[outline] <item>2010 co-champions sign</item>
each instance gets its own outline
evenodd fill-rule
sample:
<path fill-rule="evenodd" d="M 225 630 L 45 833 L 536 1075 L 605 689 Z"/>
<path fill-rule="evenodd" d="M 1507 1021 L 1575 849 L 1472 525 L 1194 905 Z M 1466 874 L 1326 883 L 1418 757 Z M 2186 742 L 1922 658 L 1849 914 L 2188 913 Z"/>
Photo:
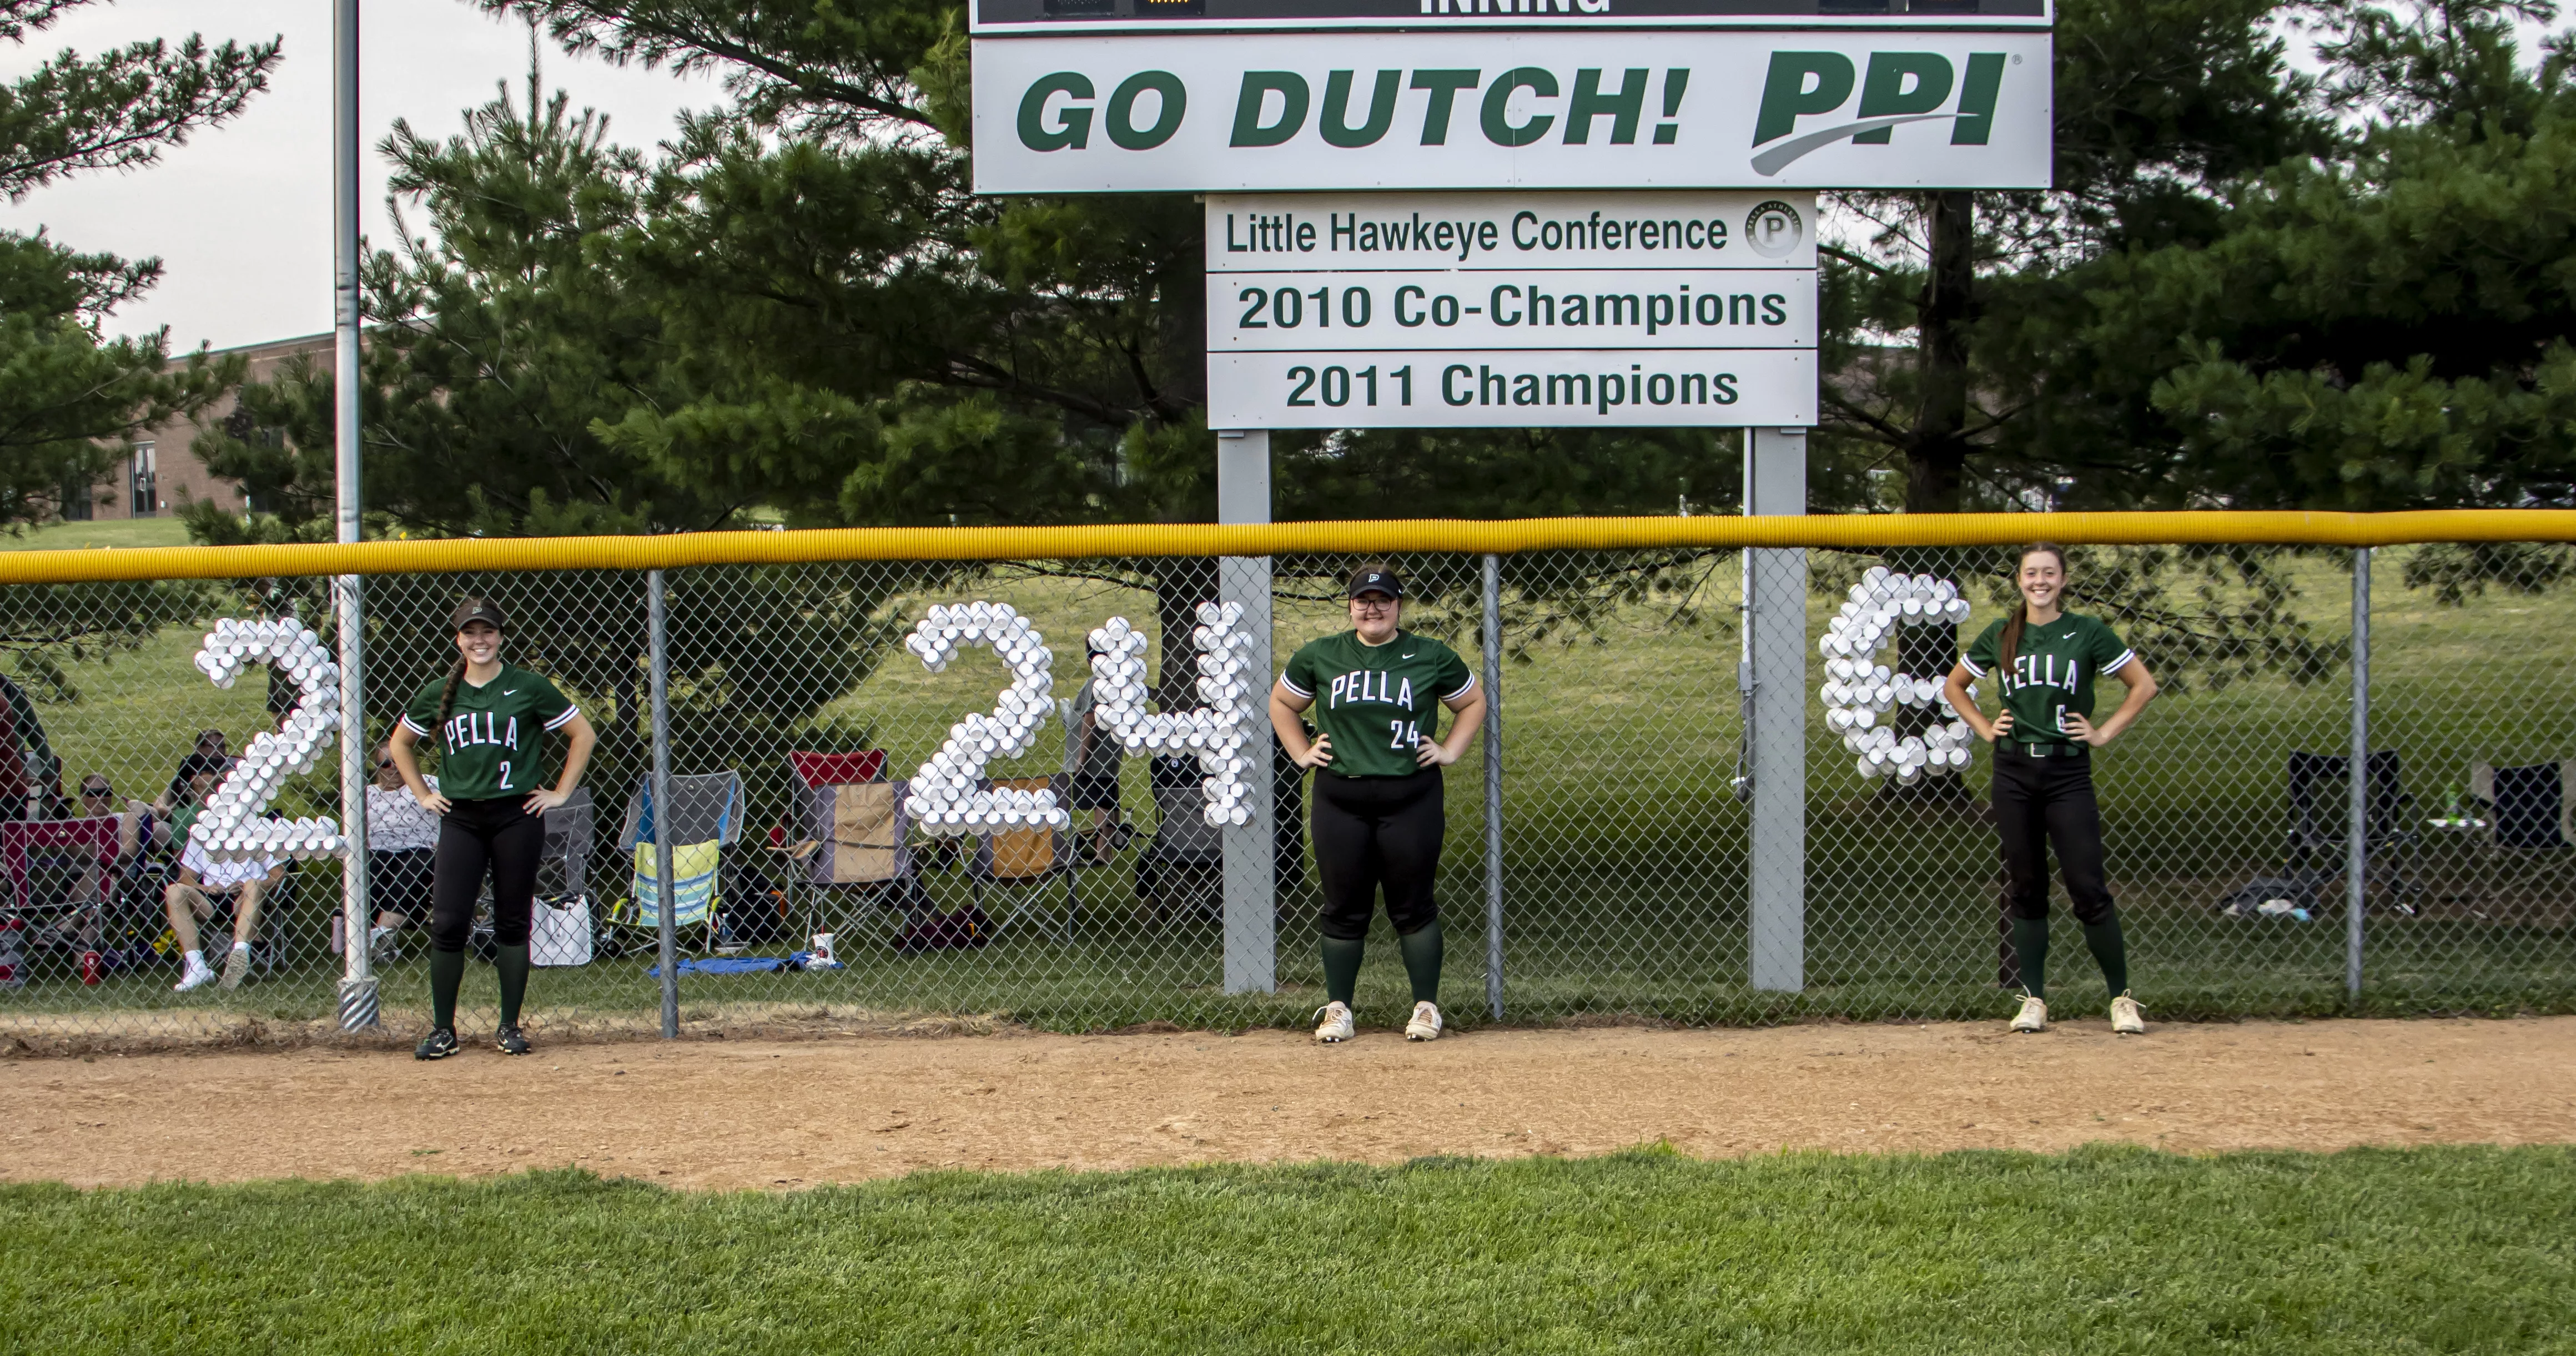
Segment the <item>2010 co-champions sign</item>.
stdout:
<path fill-rule="evenodd" d="M 1504 188 L 2045 188 L 2050 182 L 2051 40 L 2046 31 L 1491 29 L 1226 34 L 978 37 L 973 54 L 974 186 L 981 193 Z"/>
<path fill-rule="evenodd" d="M 1552 192 L 1431 194 L 1207 195 L 1209 424 L 1217 428 L 1804 426 L 1816 419 L 1816 252 L 1812 193 Z"/>

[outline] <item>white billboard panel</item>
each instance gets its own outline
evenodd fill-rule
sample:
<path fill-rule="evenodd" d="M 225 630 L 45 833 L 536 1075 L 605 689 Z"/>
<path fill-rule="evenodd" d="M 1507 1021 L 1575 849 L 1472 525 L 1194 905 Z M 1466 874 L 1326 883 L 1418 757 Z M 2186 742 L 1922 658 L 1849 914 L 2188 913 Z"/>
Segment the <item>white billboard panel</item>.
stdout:
<path fill-rule="evenodd" d="M 1597 28 L 2046 28 L 2054 19 L 2050 0 L 1687 0 L 971 0 L 970 31 L 978 35 L 1027 32 L 1148 33 L 1179 31 L 1293 31 L 1408 28 L 1452 31 L 1483 28 L 1558 30 Z"/>
<path fill-rule="evenodd" d="M 986 193 L 1582 188 L 2040 188 L 2050 184 L 2051 38 L 2039 32 L 1590 30 L 979 38 L 974 41 L 975 191 Z"/>
<path fill-rule="evenodd" d="M 1387 350 L 1319 353 L 1240 352 L 1209 355 L 1211 428 L 1563 427 L 1802 426 L 1816 422 L 1816 359 L 1812 349 L 1682 350 Z"/>

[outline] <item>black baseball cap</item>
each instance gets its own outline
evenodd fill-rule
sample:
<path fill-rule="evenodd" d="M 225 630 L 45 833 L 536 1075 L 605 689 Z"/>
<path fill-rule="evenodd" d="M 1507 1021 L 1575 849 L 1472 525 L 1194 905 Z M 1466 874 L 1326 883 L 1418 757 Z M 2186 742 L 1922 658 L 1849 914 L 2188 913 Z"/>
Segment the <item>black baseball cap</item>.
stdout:
<path fill-rule="evenodd" d="M 1346 596 L 1355 599 L 1367 592 L 1380 592 L 1392 599 L 1399 599 L 1403 596 L 1400 578 L 1391 571 L 1369 570 L 1356 573 L 1352 578 Z"/>
<path fill-rule="evenodd" d="M 451 617 L 451 632 L 461 632 L 469 625 L 478 621 L 486 623 L 498 630 L 508 630 L 503 615 L 497 606 L 486 600 L 477 598 L 467 598 L 458 605 Z"/>

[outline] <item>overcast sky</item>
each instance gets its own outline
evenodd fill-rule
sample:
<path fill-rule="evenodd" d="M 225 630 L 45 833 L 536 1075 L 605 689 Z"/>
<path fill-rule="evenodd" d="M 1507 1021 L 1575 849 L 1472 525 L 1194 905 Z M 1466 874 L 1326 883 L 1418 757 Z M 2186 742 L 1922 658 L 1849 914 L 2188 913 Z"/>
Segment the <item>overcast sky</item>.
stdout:
<path fill-rule="evenodd" d="M 209 342 L 220 348 L 317 333 L 331 328 L 331 3 L 321 0 L 120 0 L 80 10 L 21 48 L 0 44 L 0 76 L 16 77 L 67 46 L 88 54 L 138 39 L 202 32 L 211 43 L 284 37 L 284 57 L 271 86 L 240 118 L 167 153 L 157 165 L 127 174 L 96 173 L 58 182 L 13 205 L 0 202 L 0 224 L 29 233 L 41 225 L 66 246 L 165 260 L 166 276 L 156 289 L 118 313 L 112 327 L 133 333 L 169 326 L 174 350 Z M 527 30 L 484 17 L 458 0 L 363 0 L 361 113 L 366 146 L 365 228 L 374 240 L 392 236 L 383 208 L 385 166 L 373 150 L 399 116 L 434 137 L 461 131 L 461 110 L 490 101 L 500 80 L 524 92 Z M 647 147 L 665 138 L 678 111 L 719 101 L 714 83 L 571 59 L 549 46 L 543 54 L 548 82 L 610 115 L 613 139 Z"/>

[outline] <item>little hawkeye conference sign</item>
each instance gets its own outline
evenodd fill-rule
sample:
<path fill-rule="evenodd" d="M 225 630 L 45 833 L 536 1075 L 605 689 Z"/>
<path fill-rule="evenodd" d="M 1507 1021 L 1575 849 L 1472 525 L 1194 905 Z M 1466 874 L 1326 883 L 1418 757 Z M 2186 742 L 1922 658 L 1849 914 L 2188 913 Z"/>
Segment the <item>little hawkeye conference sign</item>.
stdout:
<path fill-rule="evenodd" d="M 1516 189 L 2045 188 L 2050 181 L 2051 19 L 2043 0 L 1777 0 L 974 0 L 974 187 L 982 193 Z"/>
<path fill-rule="evenodd" d="M 1212 428 L 1807 425 L 1816 418 L 1816 260 L 1813 193 L 1551 192 L 1206 195 L 1209 417 Z"/>

